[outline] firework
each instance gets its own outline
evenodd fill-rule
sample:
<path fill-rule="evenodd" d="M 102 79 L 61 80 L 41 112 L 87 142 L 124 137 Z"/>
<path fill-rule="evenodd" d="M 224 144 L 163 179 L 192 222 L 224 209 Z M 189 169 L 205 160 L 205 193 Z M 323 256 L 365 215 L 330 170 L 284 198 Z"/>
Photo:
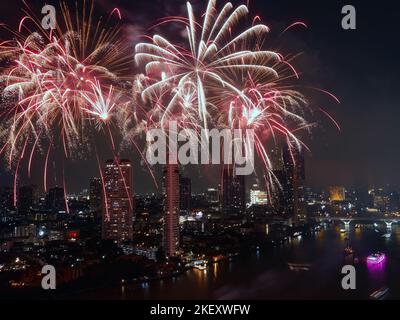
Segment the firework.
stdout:
<path fill-rule="evenodd" d="M 293 88 L 293 81 L 300 77 L 290 61 L 293 57 L 286 58 L 278 52 L 263 49 L 264 39 L 269 30 L 266 25 L 259 23 L 259 17 L 252 19 L 253 23 L 249 28 L 242 30 L 239 26 L 244 26 L 249 12 L 245 4 L 235 8 L 229 2 L 217 11 L 216 0 L 210 0 L 204 14 L 197 20 L 190 3 L 187 3 L 187 17 L 174 17 L 162 19 L 156 26 L 168 23 L 180 23 L 186 30 L 187 45 L 176 44 L 172 41 L 158 34 L 152 36 L 152 43 L 139 43 L 136 47 L 135 63 L 143 66 L 147 76 L 151 79 L 141 91 L 143 101 L 149 101 L 150 112 L 159 115 L 160 126 L 165 127 L 164 121 L 179 119 L 182 128 L 204 128 L 211 127 L 236 129 L 253 129 L 255 136 L 255 149 L 267 172 L 267 184 L 273 185 L 272 167 L 267 146 L 270 141 L 277 141 L 276 135 L 281 135 L 290 149 L 301 149 L 303 144 L 296 134 L 303 129 L 308 129 L 314 126 L 305 120 L 308 111 L 306 98 Z M 246 144 L 251 143 L 243 130 L 244 152 L 250 152 L 251 148 Z M 301 22 L 290 25 L 284 32 L 296 25 L 306 26 Z"/>
<path fill-rule="evenodd" d="M 274 77 L 278 76 L 275 70 L 263 62 L 280 59 L 275 52 L 263 51 L 258 49 L 263 37 L 268 31 L 268 27 L 262 24 L 255 25 L 233 35 L 238 25 L 248 14 L 248 8 L 243 5 L 233 10 L 232 4 L 228 3 L 217 13 L 215 0 L 210 0 L 201 25 L 196 21 L 191 4 L 187 3 L 188 18 L 173 17 L 169 19 L 165 19 L 160 23 L 179 22 L 185 26 L 188 43 L 186 47 L 174 44 L 167 39 L 159 35 L 154 35 L 151 43 L 139 43 L 136 47 L 135 59 L 137 64 L 144 65 L 147 75 L 159 75 L 158 81 L 149 86 L 141 93 L 144 100 L 153 99 L 166 85 L 173 88 L 174 93 L 165 108 L 165 112 L 169 112 L 178 99 L 185 99 L 181 94 L 191 95 L 198 110 L 198 117 L 203 122 L 204 127 L 208 127 L 209 108 L 214 98 L 221 99 L 218 89 L 227 89 L 236 94 L 241 96 L 244 101 L 248 103 L 247 99 L 227 76 L 232 73 L 243 73 L 252 72 L 270 74 Z M 182 87 L 187 87 L 187 82 L 193 84 L 191 93 Z"/>
<path fill-rule="evenodd" d="M 109 27 L 93 21 L 93 2 L 87 14 L 77 11 L 76 19 L 72 19 L 66 3 L 61 3 L 64 23 L 58 25 L 56 30 L 49 31 L 43 30 L 38 20 L 30 11 L 29 6 L 25 10 L 26 16 L 22 19 L 18 31 L 14 32 L 15 40 L 2 43 L 0 48 L 6 65 L 1 74 L 0 79 L 3 90 L 2 94 L 6 107 L 2 112 L 4 126 L 2 133 L 5 137 L 10 161 L 19 154 L 15 151 L 26 139 L 35 137 L 35 140 L 42 138 L 53 141 L 55 137 L 61 137 L 66 155 L 81 142 L 86 139 L 85 130 L 92 127 L 93 121 L 97 123 L 109 121 L 111 113 L 115 107 L 117 101 L 110 101 L 117 97 L 115 85 L 119 82 L 127 66 L 126 48 L 118 38 L 118 27 Z M 30 21 L 34 28 L 34 32 L 27 28 Z"/>
<path fill-rule="evenodd" d="M 60 147 L 67 158 L 79 156 L 93 144 L 93 137 L 101 127 L 112 139 L 109 124 L 115 121 L 116 107 L 123 99 L 124 88 L 122 84 L 126 77 L 130 62 L 128 48 L 120 37 L 119 22 L 109 25 L 117 19 L 111 15 L 105 24 L 102 19 L 95 21 L 93 14 L 93 1 L 89 6 L 83 1 L 83 8 L 76 7 L 76 14 L 72 14 L 66 4 L 61 2 L 62 15 L 55 30 L 43 30 L 40 21 L 27 5 L 24 11 L 26 15 L 21 21 L 17 31 L 8 29 L 13 35 L 13 40 L 5 41 L 0 44 L 2 66 L 0 81 L 2 103 L 0 136 L 3 141 L 1 152 L 7 155 L 10 168 L 15 167 L 15 186 L 21 161 L 28 157 L 28 175 L 30 175 L 32 159 L 37 150 L 47 150 L 44 173 L 44 185 L 46 190 L 47 165 L 50 151 Z M 114 10 L 112 14 L 120 15 L 119 11 Z"/>

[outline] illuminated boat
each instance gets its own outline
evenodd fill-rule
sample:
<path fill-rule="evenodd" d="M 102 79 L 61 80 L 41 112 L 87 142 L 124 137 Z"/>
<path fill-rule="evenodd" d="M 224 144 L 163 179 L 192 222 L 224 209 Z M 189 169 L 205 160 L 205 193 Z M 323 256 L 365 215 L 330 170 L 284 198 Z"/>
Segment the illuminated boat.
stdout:
<path fill-rule="evenodd" d="M 373 292 L 370 296 L 371 299 L 378 300 L 382 300 L 386 298 L 389 292 L 389 288 L 385 287 L 382 288 Z"/>
<path fill-rule="evenodd" d="M 295 272 L 302 271 L 309 271 L 311 266 L 311 264 L 309 264 L 303 263 L 305 264 L 297 263 L 288 263 L 288 266 L 291 271 L 297 271 Z"/>
<path fill-rule="evenodd" d="M 197 265 L 196 265 L 193 267 L 199 270 L 206 270 L 207 267 L 206 264 L 199 264 Z"/>
<path fill-rule="evenodd" d="M 369 255 L 367 258 L 367 262 L 371 263 L 375 263 L 376 264 L 380 263 L 386 259 L 386 258 L 385 254 L 381 253 L 376 253 Z"/>
<path fill-rule="evenodd" d="M 353 248 L 351 246 L 347 246 L 344 250 L 344 252 L 348 255 L 353 254 L 354 252 Z"/>

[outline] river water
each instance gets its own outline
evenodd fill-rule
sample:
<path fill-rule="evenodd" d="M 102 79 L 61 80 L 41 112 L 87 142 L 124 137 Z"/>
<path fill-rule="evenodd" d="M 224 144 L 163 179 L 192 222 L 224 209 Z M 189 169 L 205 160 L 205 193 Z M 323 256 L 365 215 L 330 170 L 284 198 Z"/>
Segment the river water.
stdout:
<path fill-rule="evenodd" d="M 271 249 L 255 249 L 251 252 L 234 257 L 231 262 L 227 260 L 213 264 L 203 271 L 195 269 L 171 279 L 150 281 L 147 285 L 135 284 L 129 284 L 82 293 L 73 297 L 80 299 L 206 299 L 367 299 L 373 291 L 385 286 L 390 288 L 388 299 L 400 299 L 400 228 L 394 225 L 391 230 L 382 225 L 376 226 L 369 224 L 364 224 L 359 228 L 355 228 L 353 224 L 346 233 L 340 232 L 339 226 L 329 226 L 309 237 L 305 238 L 297 237 L 285 244 Z M 341 283 L 342 276 L 341 271 L 344 264 L 354 264 L 356 271 L 356 290 L 342 290 Z M 378 265 L 373 266 L 366 263 L 366 256 L 377 251 L 384 252 L 387 257 L 385 261 Z M 287 262 L 311 264 L 310 271 L 291 271 L 287 266 Z M 355 251 L 353 256 L 345 256 L 344 249 L 349 242 Z M 386 233 L 391 233 L 391 237 L 383 237 Z M 354 262 L 354 258 L 359 261 Z"/>

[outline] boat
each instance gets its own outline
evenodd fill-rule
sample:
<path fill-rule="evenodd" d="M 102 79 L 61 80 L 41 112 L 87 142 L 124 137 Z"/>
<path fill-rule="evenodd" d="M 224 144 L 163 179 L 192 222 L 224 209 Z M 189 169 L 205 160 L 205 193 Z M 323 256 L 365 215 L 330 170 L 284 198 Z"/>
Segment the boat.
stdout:
<path fill-rule="evenodd" d="M 206 270 L 207 267 L 206 264 L 199 264 L 197 265 L 196 265 L 193 267 L 199 270 Z"/>
<path fill-rule="evenodd" d="M 371 263 L 376 264 L 380 263 L 386 259 L 386 257 L 384 253 L 377 252 L 372 254 L 367 257 L 367 262 Z"/>
<path fill-rule="evenodd" d="M 351 246 L 347 246 L 344 250 L 344 252 L 348 255 L 350 255 L 354 253 L 354 251 L 352 247 Z"/>
<path fill-rule="evenodd" d="M 288 263 L 288 266 L 290 270 L 295 271 L 309 271 L 311 266 L 311 264 L 307 264 L 293 263 Z"/>
<path fill-rule="evenodd" d="M 387 287 L 383 287 L 377 290 L 372 293 L 371 292 L 370 298 L 376 300 L 382 300 L 386 298 L 388 296 L 389 292 L 389 288 Z"/>

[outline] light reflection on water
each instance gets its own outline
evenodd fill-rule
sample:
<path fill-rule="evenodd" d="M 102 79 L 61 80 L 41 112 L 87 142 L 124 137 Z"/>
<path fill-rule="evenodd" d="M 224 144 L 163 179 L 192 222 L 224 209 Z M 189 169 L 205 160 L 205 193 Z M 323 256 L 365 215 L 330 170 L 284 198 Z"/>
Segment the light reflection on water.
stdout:
<path fill-rule="evenodd" d="M 340 233 L 341 226 L 329 228 L 316 233 L 311 238 L 303 237 L 296 237 L 282 246 L 269 250 L 261 248 L 246 255 L 234 257 L 231 261 L 227 260 L 212 264 L 205 271 L 193 269 L 178 277 L 161 281 L 151 281 L 147 288 L 138 288 L 132 285 L 123 292 L 110 289 L 99 291 L 86 298 L 147 299 L 286 299 L 301 298 L 310 299 L 333 298 L 368 298 L 371 292 L 383 286 L 388 285 L 391 291 L 391 297 L 400 297 L 400 275 L 397 271 L 400 267 L 400 229 L 394 225 L 392 229 L 392 235 L 389 239 L 381 236 L 389 231 L 382 227 L 375 228 L 370 225 L 364 225 L 360 228 L 356 228 L 352 224 L 346 233 Z M 357 291 L 343 291 L 340 286 L 342 276 L 340 271 L 344 264 L 354 264 L 357 271 Z M 379 265 L 371 266 L 366 264 L 366 258 L 370 253 L 381 251 L 387 254 L 387 260 Z M 312 265 L 312 269 L 308 272 L 290 272 L 287 267 L 287 262 L 302 263 L 308 263 Z M 349 243 L 355 251 L 354 255 L 345 256 L 344 249 Z"/>

